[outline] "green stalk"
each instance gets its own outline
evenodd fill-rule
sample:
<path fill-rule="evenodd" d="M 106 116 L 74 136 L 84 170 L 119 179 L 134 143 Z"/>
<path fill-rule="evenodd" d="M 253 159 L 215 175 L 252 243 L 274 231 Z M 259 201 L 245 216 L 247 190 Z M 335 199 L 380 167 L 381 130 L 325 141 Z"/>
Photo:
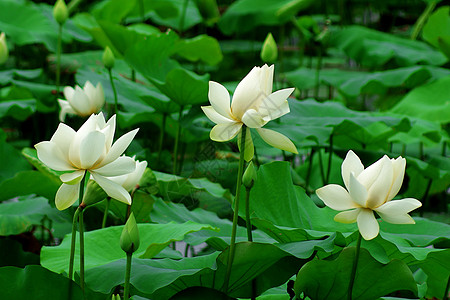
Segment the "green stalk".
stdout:
<path fill-rule="evenodd" d="M 71 14 L 75 9 L 83 0 L 73 0 L 69 2 L 67 6 L 69 14 Z"/>
<path fill-rule="evenodd" d="M 318 58 L 316 66 L 315 80 L 314 97 L 318 101 L 320 82 L 320 72 L 322 65 L 322 46 L 319 46 L 318 54 Z"/>
<path fill-rule="evenodd" d="M 246 217 L 246 221 L 247 233 L 248 241 L 251 242 L 253 241 L 252 236 L 252 227 L 250 218 L 250 214 L 249 199 L 251 188 L 246 188 L 245 209 L 247 210 L 245 211 Z"/>
<path fill-rule="evenodd" d="M 245 145 L 246 127 L 244 124 L 241 129 L 241 138 L 239 142 L 240 144 L 240 154 L 238 174 L 237 180 L 236 193 L 234 204 L 234 209 L 232 231 L 231 240 L 228 257 L 226 275 L 224 283 L 223 290 L 226 294 L 228 291 L 228 287 L 231 273 L 231 269 L 235 254 L 235 244 L 237 227 L 239 207 L 240 193 L 242 183 L 242 179 L 244 168 L 245 158 L 244 160 Z"/>
<path fill-rule="evenodd" d="M 450 285 L 450 276 L 449 276 L 445 290 L 443 300 L 447 300 L 449 299 L 448 297 Z"/>
<path fill-rule="evenodd" d="M 347 298 L 348 300 L 352 300 L 352 297 L 353 287 L 356 276 L 357 267 L 360 253 L 361 243 L 362 237 L 359 231 L 358 232 L 358 237 L 356 249 L 356 252 L 352 267 L 350 280 L 348 288 Z"/>
<path fill-rule="evenodd" d="M 124 300 L 128 300 L 129 299 L 130 285 L 131 269 L 132 257 L 132 253 L 130 250 L 129 254 L 127 251 L 126 271 L 125 275 L 124 292 Z"/>
<path fill-rule="evenodd" d="M 115 106 L 114 107 L 114 112 L 117 116 L 118 114 L 118 99 L 116 89 L 114 84 L 113 79 L 111 68 L 107 68 L 108 70 L 109 77 L 110 79 L 110 83 L 113 91 L 114 97 Z"/>
<path fill-rule="evenodd" d="M 424 11 L 420 16 L 417 21 L 414 27 L 414 29 L 411 35 L 411 39 L 414 40 L 416 40 L 423 27 L 424 27 L 425 23 L 429 17 L 429 16 L 433 11 L 436 5 L 439 1 L 431 1 L 433 2 L 429 2 L 425 10 Z"/>
<path fill-rule="evenodd" d="M 131 69 L 131 80 L 134 82 L 136 82 L 136 73 L 135 69 Z"/>
<path fill-rule="evenodd" d="M 104 213 L 102 223 L 102 227 L 100 228 L 105 228 L 108 214 L 111 198 L 109 196 L 106 200 L 106 205 Z"/>
<path fill-rule="evenodd" d="M 329 150 L 328 165 L 326 177 L 326 181 L 325 184 L 328 184 L 331 171 L 332 160 L 333 148 L 333 136 L 331 133 L 329 140 Z"/>
<path fill-rule="evenodd" d="M 181 134 L 181 124 L 180 124 L 182 116 L 183 108 L 185 107 L 181 106 L 180 107 L 178 118 L 177 131 L 175 139 L 174 151 L 173 168 L 173 174 L 176 175 L 178 174 L 177 165 L 178 158 L 178 154 L 179 142 Z"/>
<path fill-rule="evenodd" d="M 309 192 L 308 191 L 308 189 L 310 181 L 311 174 L 312 170 L 313 158 L 315 151 L 314 147 L 311 147 L 311 150 L 309 158 L 309 163 L 306 177 L 305 184 L 305 191 Z"/>
<path fill-rule="evenodd" d="M 160 162 L 162 150 L 164 142 L 165 135 L 165 131 L 167 115 L 166 113 L 163 113 L 162 120 L 161 130 L 160 133 L 158 149 L 157 163 L 158 167 Z"/>
<path fill-rule="evenodd" d="M 80 211 L 79 217 L 80 247 L 80 286 L 83 294 L 83 298 L 85 298 L 85 292 L 84 267 L 84 223 L 83 212 L 84 206 L 79 205 Z"/>
<path fill-rule="evenodd" d="M 57 97 L 59 97 L 60 89 L 60 76 L 61 70 L 60 72 L 61 66 L 61 62 L 62 42 L 62 31 L 63 25 L 61 24 L 59 24 L 58 33 L 57 45 L 56 62 L 56 85 Z"/>
<path fill-rule="evenodd" d="M 322 156 L 321 149 L 319 149 L 318 152 L 319 163 L 320 171 L 321 178 L 324 185 L 326 184 L 326 180 L 325 176 L 324 167 L 322 159 Z"/>

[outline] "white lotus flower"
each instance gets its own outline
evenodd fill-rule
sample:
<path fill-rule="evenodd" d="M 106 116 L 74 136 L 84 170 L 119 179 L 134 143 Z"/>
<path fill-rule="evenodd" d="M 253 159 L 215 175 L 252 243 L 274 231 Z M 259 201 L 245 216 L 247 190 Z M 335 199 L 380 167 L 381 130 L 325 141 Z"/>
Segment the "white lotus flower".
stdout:
<path fill-rule="evenodd" d="M 354 152 L 350 150 L 342 164 L 341 170 L 342 176 L 346 189 L 336 184 L 330 184 L 318 189 L 316 193 L 318 196 L 326 205 L 335 210 L 342 211 L 335 216 L 335 221 L 343 223 L 352 223 L 357 222 L 358 227 L 361 234 L 364 239 L 369 240 L 375 238 L 379 232 L 379 225 L 373 213 L 375 211 L 384 221 L 395 224 L 413 224 L 416 222 L 407 214 L 422 205 L 421 202 L 413 198 L 409 198 L 391 201 L 401 188 L 404 176 L 406 164 L 406 160 L 400 156 L 396 159 L 389 159 L 386 155 L 372 165 L 365 169 L 359 158 Z"/>
<path fill-rule="evenodd" d="M 104 93 L 101 83 L 98 83 L 96 87 L 93 86 L 90 81 L 87 81 L 82 89 L 80 86 L 76 86 L 75 89 L 69 86 L 65 87 L 63 92 L 65 97 L 68 100 L 57 99 L 61 109 L 59 117 L 61 122 L 65 122 L 64 121 L 66 114 L 72 114 L 77 115 L 82 117 L 86 117 L 99 112 L 105 104 L 105 100 Z"/>
<path fill-rule="evenodd" d="M 294 144 L 285 136 L 275 131 L 263 128 L 268 122 L 282 116 L 290 111 L 287 99 L 294 90 L 294 88 L 283 89 L 272 93 L 274 66 L 269 66 L 265 65 L 261 67 L 254 67 L 250 72 L 238 85 L 235 91 L 230 106 L 230 96 L 226 88 L 222 85 L 213 81 L 209 81 L 209 93 L 208 95 L 211 106 L 202 106 L 202 109 L 208 118 L 216 124 L 210 132 L 210 139 L 221 142 L 230 140 L 238 134 L 244 124 L 250 128 L 255 128 L 264 141 L 270 145 L 280 149 L 295 153 L 298 153 Z M 250 134 L 250 130 L 246 130 L 246 149 L 250 150 L 253 157 L 253 143 Z M 246 155 L 246 160 L 252 159 Z"/>
<path fill-rule="evenodd" d="M 50 141 L 41 142 L 35 145 L 39 159 L 50 168 L 57 171 L 71 171 L 73 172 L 61 174 L 60 178 L 63 183 L 57 192 L 55 201 L 56 207 L 60 210 L 68 208 L 78 199 L 80 183 L 87 170 L 92 177 L 109 196 L 127 204 L 131 204 L 131 198 L 128 192 L 120 185 L 112 181 L 108 177 L 120 176 L 133 172 L 137 166 L 133 158 L 125 156 L 120 156 L 130 144 L 139 129 L 136 129 L 122 136 L 112 145 L 116 119 L 114 114 L 105 124 L 103 113 L 93 114 L 80 128 L 77 132 L 61 122 Z"/>
<path fill-rule="evenodd" d="M 141 162 L 137 160 L 136 159 L 135 164 L 136 166 L 135 171 L 128 174 L 113 177 L 109 178 L 111 180 L 115 182 L 125 188 L 125 190 L 129 191 L 129 192 L 133 190 L 139 183 L 144 173 L 147 166 L 147 161 L 143 161 Z M 136 157 L 132 157 L 133 161 Z"/>

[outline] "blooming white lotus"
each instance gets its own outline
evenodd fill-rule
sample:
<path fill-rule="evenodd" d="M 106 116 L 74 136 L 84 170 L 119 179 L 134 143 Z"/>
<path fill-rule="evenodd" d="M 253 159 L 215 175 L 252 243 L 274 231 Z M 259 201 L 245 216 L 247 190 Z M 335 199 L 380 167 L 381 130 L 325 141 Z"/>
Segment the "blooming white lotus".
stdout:
<path fill-rule="evenodd" d="M 61 122 L 50 141 L 44 141 L 35 145 L 38 157 L 48 167 L 57 171 L 71 171 L 73 172 L 61 174 L 60 178 L 63 183 L 57 192 L 55 202 L 56 206 L 60 211 L 69 207 L 78 199 L 80 183 L 87 170 L 93 178 L 110 197 L 131 205 L 131 197 L 124 187 L 112 181 L 106 177 L 121 176 L 135 171 L 136 163 L 131 157 L 120 156 L 130 144 L 139 129 L 136 129 L 122 136 L 113 144 L 113 138 L 115 130 L 115 114 L 106 123 L 102 112 L 97 115 L 93 114 L 76 132 L 70 127 Z"/>
<path fill-rule="evenodd" d="M 102 108 L 104 106 L 105 102 L 104 92 L 101 83 L 99 83 L 94 87 L 90 81 L 87 81 L 83 88 L 76 86 L 75 89 L 69 86 L 66 86 L 63 91 L 64 95 L 67 100 L 57 99 L 61 109 L 59 117 L 61 122 L 65 122 L 64 121 L 66 114 L 72 114 L 80 116 L 85 117 L 89 116 L 94 113 L 98 113 Z"/>
<path fill-rule="evenodd" d="M 134 171 L 128 174 L 113 177 L 109 178 L 111 180 L 119 184 L 123 187 L 128 191 L 132 191 L 139 183 L 144 173 L 147 166 L 147 161 L 143 161 L 141 162 L 137 160 L 135 162 L 136 167 Z M 132 157 L 133 161 L 136 157 Z"/>
<path fill-rule="evenodd" d="M 211 121 L 217 124 L 212 129 L 209 136 L 212 140 L 221 142 L 230 140 L 238 134 L 244 124 L 250 128 L 255 128 L 264 141 L 270 145 L 280 149 L 295 153 L 298 153 L 294 144 L 285 136 L 275 131 L 263 128 L 262 127 L 272 120 L 281 117 L 290 111 L 287 99 L 294 90 L 294 88 L 283 89 L 272 93 L 274 65 L 269 66 L 265 65 L 261 67 L 254 67 L 250 72 L 238 85 L 235 91 L 230 106 L 230 96 L 226 88 L 222 85 L 213 81 L 209 81 L 209 91 L 208 95 L 211 106 L 202 106 L 202 110 Z M 250 130 L 246 130 L 246 149 L 250 150 L 253 157 L 253 144 L 250 134 Z M 246 155 L 246 160 L 252 159 Z"/>
<path fill-rule="evenodd" d="M 346 189 L 336 184 L 330 184 L 318 189 L 316 193 L 318 196 L 326 205 L 335 210 L 342 211 L 335 216 L 335 221 L 343 223 L 352 223 L 357 222 L 358 227 L 361 234 L 364 239 L 369 240 L 375 238 L 379 232 L 379 225 L 373 213 L 375 211 L 384 221 L 395 224 L 413 224 L 416 222 L 407 214 L 411 211 L 421 206 L 421 202 L 412 198 L 391 201 L 401 188 L 405 172 L 406 162 L 405 158 L 390 159 L 385 155 L 379 160 L 365 169 L 359 158 L 351 149 L 347 154 L 342 164 L 341 170 L 342 176 Z"/>

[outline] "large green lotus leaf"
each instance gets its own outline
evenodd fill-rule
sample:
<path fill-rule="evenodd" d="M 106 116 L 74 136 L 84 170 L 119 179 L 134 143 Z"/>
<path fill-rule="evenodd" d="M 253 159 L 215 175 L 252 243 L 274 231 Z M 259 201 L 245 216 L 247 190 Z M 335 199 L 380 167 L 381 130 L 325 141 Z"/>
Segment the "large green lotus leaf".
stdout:
<path fill-rule="evenodd" d="M 16 172 L 25 170 L 29 170 L 30 168 L 29 164 L 23 159 L 18 151 L 11 145 L 6 141 L 6 133 L 2 130 L 0 130 L 0 165 L 2 166 L 0 169 L 0 182 L 15 175 Z"/>
<path fill-rule="evenodd" d="M 450 48 L 447 47 L 450 46 L 450 15 L 449 17 L 450 7 L 448 6 L 443 6 L 438 9 L 431 15 L 429 17 L 423 29 L 422 35 L 425 40 L 434 46 L 439 49 L 449 58 L 450 52 Z"/>
<path fill-rule="evenodd" d="M 182 68 L 176 68 L 169 71 L 164 82 L 157 80 L 153 80 L 153 82 L 158 88 L 162 92 L 168 97 L 179 105 L 182 106 L 199 104 L 207 102 L 208 86 L 209 75 L 207 74 L 200 76 L 195 73 Z"/>
<path fill-rule="evenodd" d="M 193 38 L 181 40 L 177 43 L 174 50 L 177 54 L 186 59 L 194 62 L 201 61 L 210 65 L 215 65 L 219 63 L 223 58 L 220 46 L 218 42 L 215 38 L 205 35 L 199 35 Z"/>
<path fill-rule="evenodd" d="M 103 20 L 118 24 L 129 14 L 136 5 L 138 1 L 134 0 L 126 1 L 126 2 L 119 0 L 110 0 L 108 1 L 104 1 L 97 4 L 91 11 L 92 15 L 98 20 Z"/>
<path fill-rule="evenodd" d="M 443 140 L 448 140 L 447 134 L 438 123 L 417 118 L 410 117 L 411 123 L 411 129 L 406 132 L 400 132 L 389 138 L 389 142 L 393 142 L 407 145 L 412 144 L 424 143 L 425 146 L 436 146 L 436 143 L 440 143 L 442 139 Z"/>
<path fill-rule="evenodd" d="M 57 108 L 57 103 L 55 100 L 55 84 L 50 85 L 37 82 L 33 81 L 28 81 L 13 79 L 12 83 L 17 86 L 28 90 L 33 96 L 37 100 L 36 105 L 36 109 L 37 111 L 46 113 L 50 112 L 54 112 Z"/>
<path fill-rule="evenodd" d="M 146 19 L 155 15 L 152 13 L 156 13 L 160 17 L 164 19 L 173 17 L 178 15 L 178 11 L 179 9 L 176 4 L 171 1 L 157 0 L 145 0 L 137 2 L 136 4 L 130 13 L 125 21 L 129 24 L 129 21 L 137 22 L 135 21 L 141 22 L 141 14 L 139 2 L 143 3 L 144 12 L 144 16 Z"/>
<path fill-rule="evenodd" d="M 217 252 L 210 255 L 176 260 L 163 259 L 159 260 L 133 260 L 131 283 L 138 292 L 155 299 L 168 299 L 178 292 L 194 286 L 205 287 L 220 290 L 223 284 L 226 271 L 226 265 L 229 250 L 228 249 L 217 255 Z M 295 258 L 273 245 L 246 242 L 236 244 L 236 254 L 233 264 L 233 270 L 231 274 L 229 286 L 229 295 L 235 297 L 250 297 L 251 293 L 252 279 L 256 280 L 256 294 L 258 295 L 267 289 L 283 283 L 298 271 L 305 260 Z M 86 279 L 88 286 L 99 288 L 99 291 L 107 292 L 116 285 L 123 283 L 123 277 L 118 270 L 123 270 L 126 263 L 122 260 L 97 268 L 88 271 Z M 105 274 L 106 270 L 112 276 L 107 280 L 99 281 L 99 274 Z"/>
<path fill-rule="evenodd" d="M 59 178 L 60 175 L 64 173 L 65 172 L 55 171 L 46 166 L 45 164 L 40 161 L 37 155 L 37 150 L 33 148 L 27 148 L 27 147 L 22 149 L 22 154 L 28 161 L 31 164 L 40 172 L 46 176 L 52 183 L 56 185 L 60 185 L 62 183 L 60 179 Z"/>
<path fill-rule="evenodd" d="M 314 260 L 305 264 L 299 272 L 294 287 L 297 296 L 303 293 L 312 299 L 346 299 L 350 275 L 356 251 L 356 247 L 350 247 L 343 250 L 337 259 L 332 261 L 320 260 Z M 369 300 L 384 296 L 395 291 L 404 290 L 408 290 L 417 295 L 417 287 L 412 274 L 410 270 L 406 264 L 399 260 L 394 260 L 386 264 L 382 264 L 375 260 L 366 249 L 362 248 L 360 254 L 357 272 L 353 289 L 353 299 L 365 299 Z"/>
<path fill-rule="evenodd" d="M 61 275 L 52 272 L 38 265 L 29 265 L 23 269 L 9 266 L 0 268 L 0 299 L 15 299 L 20 300 L 39 299 L 65 300 L 70 299 L 83 299 L 83 294 L 81 289 L 76 283 Z M 98 300 L 104 300 L 107 295 L 94 292 L 87 288 L 85 291 L 87 299 Z"/>
<path fill-rule="evenodd" d="M 55 210 L 50 207 L 47 199 L 41 197 L 39 198 L 32 198 L 16 202 L 2 203 L 0 206 L 0 218 L 2 221 L 0 224 L 0 236 L 16 235 L 28 231 L 32 225 L 39 225 L 44 216 L 54 214 Z"/>
<path fill-rule="evenodd" d="M 8 69 L 10 70 L 6 70 L 0 71 L 0 84 L 5 85 L 11 82 L 14 77 L 20 77 L 28 79 L 34 79 L 41 75 L 42 73 L 42 69 L 21 70 L 19 69 Z"/>
<path fill-rule="evenodd" d="M 450 97 L 448 93 L 448 87 L 450 84 L 450 76 L 447 76 L 436 81 L 416 88 L 411 91 L 398 103 L 391 110 L 392 112 L 420 118 L 427 120 L 445 124 L 446 123 L 450 122 Z"/>
<path fill-rule="evenodd" d="M 166 247 L 169 243 L 182 240 L 187 234 L 205 229 L 214 230 L 213 226 L 195 223 L 190 220 L 182 224 L 171 223 L 163 224 L 138 224 L 140 239 L 141 241 L 140 246 L 134 254 L 135 257 L 148 258 L 153 257 Z M 102 229 L 91 231 L 85 233 L 85 251 L 86 255 L 85 262 L 85 268 L 88 269 L 115 261 L 125 257 L 125 254 L 119 246 L 119 240 L 124 226 L 115 226 Z M 68 259 L 70 252 L 70 248 L 71 234 L 65 236 L 62 243 L 58 246 L 50 247 L 43 247 L 41 253 L 41 265 L 57 273 L 68 272 Z M 77 241 L 75 256 L 75 270 L 79 270 L 79 242 Z"/>
<path fill-rule="evenodd" d="M 351 58 L 365 66 L 374 68 L 382 66 L 392 61 L 398 66 L 410 66 L 418 64 L 439 65 L 444 64 L 447 60 L 445 56 L 424 43 L 416 40 L 410 40 L 360 26 L 355 25 L 347 27 L 333 35 L 330 41 L 331 45 L 343 51 Z"/>
<path fill-rule="evenodd" d="M 24 245 L 17 240 L 17 236 L 13 236 L 11 237 L 4 237 L 0 238 L 0 267 L 11 266 L 23 268 L 27 265 L 39 265 L 39 256 L 38 254 L 23 250 Z M 35 243 L 39 245 L 38 241 Z"/>
<path fill-rule="evenodd" d="M 423 263 L 419 265 L 427 275 L 427 287 L 426 296 L 430 298 L 434 297 L 437 299 L 445 299 L 445 295 L 446 288 L 448 284 L 448 278 L 450 278 L 450 267 L 449 263 L 450 259 L 450 249 L 445 249 L 444 251 L 432 253 L 430 254 L 428 259 Z"/>
<path fill-rule="evenodd" d="M 17 120 L 22 121 L 26 120 L 29 116 L 35 112 L 36 108 L 36 101 L 31 93 L 27 89 L 21 88 L 15 86 L 11 86 L 5 88 L 0 91 L 4 96 L 0 98 L 0 118 L 8 117 L 13 118 Z"/>
<path fill-rule="evenodd" d="M 261 25 L 281 25 L 292 19 L 299 11 L 308 7 L 312 1 L 284 0 L 275 1 L 269 0 L 240 0 L 234 2 L 226 11 L 222 16 L 218 23 L 219 27 L 224 34 L 229 35 L 236 32 L 247 32 Z"/>

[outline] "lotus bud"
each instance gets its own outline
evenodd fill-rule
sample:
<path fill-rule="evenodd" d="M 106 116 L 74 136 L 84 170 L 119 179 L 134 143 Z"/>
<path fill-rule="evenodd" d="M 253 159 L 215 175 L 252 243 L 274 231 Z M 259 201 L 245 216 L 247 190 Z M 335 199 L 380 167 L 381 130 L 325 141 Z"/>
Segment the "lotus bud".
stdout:
<path fill-rule="evenodd" d="M 103 53 L 102 59 L 104 66 L 108 69 L 110 69 L 114 67 L 115 59 L 114 55 L 111 49 L 107 46 L 106 47 Z"/>
<path fill-rule="evenodd" d="M 88 206 L 93 205 L 103 200 L 108 196 L 104 190 L 100 187 L 96 181 L 90 179 L 88 182 L 87 186 L 86 191 L 84 194 L 82 204 L 83 202 L 84 206 Z"/>
<path fill-rule="evenodd" d="M 4 64 L 8 58 L 9 54 L 8 48 L 6 42 L 6 40 L 4 32 L 3 31 L 0 35 L 0 65 Z"/>
<path fill-rule="evenodd" d="M 253 162 L 250 162 L 245 171 L 243 175 L 243 179 L 242 180 L 244 185 L 247 189 L 251 189 L 253 187 L 255 180 L 256 182 L 257 175 Z"/>
<path fill-rule="evenodd" d="M 261 56 L 261 59 L 265 62 L 272 62 L 272 63 L 276 61 L 278 56 L 278 52 L 277 45 L 271 33 L 269 33 L 266 38 L 263 44 L 260 56 Z"/>
<path fill-rule="evenodd" d="M 114 300 L 121 300 L 121 298 L 119 294 L 113 294 L 111 299 Z"/>
<path fill-rule="evenodd" d="M 128 253 L 132 253 L 136 251 L 139 247 L 140 241 L 139 237 L 139 233 L 136 221 L 133 213 L 131 213 L 123 229 L 120 239 L 120 245 L 123 251 L 127 252 Z"/>
<path fill-rule="evenodd" d="M 68 10 L 64 0 L 57 0 L 53 8 L 53 16 L 56 21 L 61 25 L 64 24 L 68 17 Z"/>

